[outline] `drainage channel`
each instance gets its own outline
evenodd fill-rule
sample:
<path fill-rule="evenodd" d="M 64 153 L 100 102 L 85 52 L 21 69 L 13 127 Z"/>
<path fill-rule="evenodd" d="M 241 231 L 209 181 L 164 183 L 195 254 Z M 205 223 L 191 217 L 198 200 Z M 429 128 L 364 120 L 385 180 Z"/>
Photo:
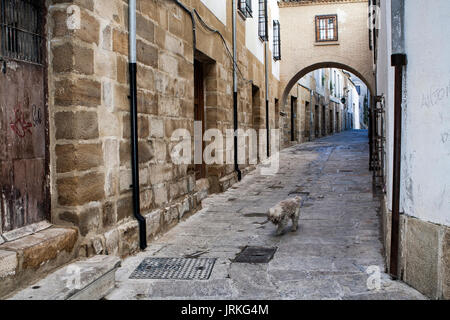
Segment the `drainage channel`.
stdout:
<path fill-rule="evenodd" d="M 216 258 L 146 258 L 141 263 L 134 271 L 131 275 L 129 279 L 164 279 L 187 280 L 208 280 L 210 276 L 216 261 Z"/>

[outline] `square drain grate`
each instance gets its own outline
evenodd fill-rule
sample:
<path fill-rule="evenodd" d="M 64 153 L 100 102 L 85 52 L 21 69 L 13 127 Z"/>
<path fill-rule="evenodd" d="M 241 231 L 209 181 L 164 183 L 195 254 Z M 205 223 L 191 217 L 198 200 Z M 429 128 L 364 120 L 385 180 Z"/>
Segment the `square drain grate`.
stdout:
<path fill-rule="evenodd" d="M 266 263 L 270 262 L 273 258 L 277 248 L 255 247 L 248 246 L 242 250 L 240 254 L 235 258 L 234 262 L 239 263 Z"/>
<path fill-rule="evenodd" d="M 215 258 L 201 258 L 197 259 L 193 258 L 145 258 L 142 262 L 131 275 L 129 279 L 166 279 L 189 280 L 208 280 L 210 276 L 216 260 Z"/>

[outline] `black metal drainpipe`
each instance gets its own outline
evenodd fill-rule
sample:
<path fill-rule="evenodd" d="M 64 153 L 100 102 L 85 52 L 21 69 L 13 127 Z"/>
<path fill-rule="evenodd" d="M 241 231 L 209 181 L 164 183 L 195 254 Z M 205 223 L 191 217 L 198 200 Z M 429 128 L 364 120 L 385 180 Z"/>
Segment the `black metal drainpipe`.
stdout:
<path fill-rule="evenodd" d="M 265 84 L 266 90 L 265 88 L 266 104 L 265 103 L 266 111 L 265 109 L 266 114 L 266 154 L 269 159 L 270 155 L 270 126 L 269 105 L 269 79 L 268 60 L 269 62 L 268 55 L 268 38 L 267 36 L 265 43 Z M 266 16 L 266 20 L 267 22 L 267 18 Z"/>
<path fill-rule="evenodd" d="M 140 208 L 140 192 L 139 171 L 138 138 L 137 106 L 137 78 L 136 55 L 136 0 L 129 0 L 129 62 L 130 84 L 130 91 L 131 135 L 132 177 L 133 205 L 133 213 L 139 225 L 140 248 L 143 250 L 147 247 L 146 224 L 145 218 L 141 215 Z"/>
<path fill-rule="evenodd" d="M 236 27 L 237 29 L 236 23 L 237 5 L 236 0 L 232 0 L 232 22 L 233 32 L 232 36 L 233 40 L 233 106 L 234 128 L 234 160 L 235 170 L 237 174 L 239 182 L 242 178 L 242 174 L 238 162 L 238 137 L 237 133 L 238 127 L 238 90 L 237 67 L 237 42 Z"/>
<path fill-rule="evenodd" d="M 392 222 L 391 243 L 390 266 L 390 274 L 395 278 L 399 277 L 398 267 L 399 253 L 399 239 L 400 227 L 399 223 L 400 219 L 400 194 L 401 172 L 401 152 L 402 142 L 401 138 L 402 132 L 402 107 L 403 69 L 407 62 L 406 54 L 395 54 L 391 57 L 392 66 L 395 66 L 395 91 L 394 114 L 394 151 L 393 184 L 392 207 Z"/>
<path fill-rule="evenodd" d="M 405 41 L 405 0 L 391 0 L 391 13 L 392 45 L 391 65 L 395 67 L 395 86 L 394 109 L 394 132 L 393 169 L 392 212 L 390 266 L 389 271 L 394 280 L 400 278 L 399 269 L 399 259 L 400 221 L 401 166 L 402 130 L 402 107 L 403 85 L 403 74 L 407 61 Z"/>
<path fill-rule="evenodd" d="M 147 242 L 146 219 L 141 215 L 140 208 L 140 193 L 139 170 L 139 158 L 138 137 L 137 92 L 137 67 L 136 63 L 137 59 L 136 54 L 136 0 L 129 0 L 129 63 L 130 85 L 130 97 L 131 143 L 132 177 L 133 209 L 134 216 L 138 222 L 139 228 L 139 240 L 141 250 L 145 250 L 147 246 Z M 176 0 L 174 0 L 181 8 L 190 14 L 193 25 L 193 49 L 195 53 L 196 42 L 195 21 L 193 13 L 182 4 Z"/>
<path fill-rule="evenodd" d="M 268 54 L 269 46 L 268 48 L 269 43 L 268 28 L 268 19 L 267 0 L 264 0 L 265 18 L 265 28 L 266 34 L 264 43 L 265 57 L 265 82 L 266 114 L 266 153 L 267 157 L 270 157 L 270 129 L 269 106 L 269 61 Z"/>

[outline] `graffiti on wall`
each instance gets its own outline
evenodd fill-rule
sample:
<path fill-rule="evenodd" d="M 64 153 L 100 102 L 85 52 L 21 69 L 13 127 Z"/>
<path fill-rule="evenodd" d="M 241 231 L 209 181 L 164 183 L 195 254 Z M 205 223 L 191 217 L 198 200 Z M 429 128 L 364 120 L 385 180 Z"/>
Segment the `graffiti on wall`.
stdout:
<path fill-rule="evenodd" d="M 41 107 L 32 104 L 31 111 L 31 123 L 27 118 L 27 117 L 20 104 L 18 104 L 14 109 L 14 113 L 13 117 L 10 121 L 10 127 L 13 132 L 20 138 L 24 138 L 28 135 L 32 135 L 32 128 L 42 125 L 43 121 L 43 116 Z"/>
<path fill-rule="evenodd" d="M 33 124 L 25 119 L 25 114 L 22 110 L 20 105 L 18 105 L 14 110 L 14 117 L 10 124 L 11 129 L 18 137 L 23 138 L 27 135 L 27 134 L 32 135 L 32 130 Z"/>
<path fill-rule="evenodd" d="M 422 94 L 422 107 L 426 107 L 429 108 L 434 106 L 438 104 L 443 101 L 448 100 L 450 97 L 450 81 L 448 85 L 449 86 L 445 86 L 438 88 L 430 88 L 428 92 Z"/>
<path fill-rule="evenodd" d="M 35 127 L 40 126 L 42 123 L 42 113 L 41 108 L 35 105 L 33 105 L 32 108 L 32 120 L 34 124 Z"/>

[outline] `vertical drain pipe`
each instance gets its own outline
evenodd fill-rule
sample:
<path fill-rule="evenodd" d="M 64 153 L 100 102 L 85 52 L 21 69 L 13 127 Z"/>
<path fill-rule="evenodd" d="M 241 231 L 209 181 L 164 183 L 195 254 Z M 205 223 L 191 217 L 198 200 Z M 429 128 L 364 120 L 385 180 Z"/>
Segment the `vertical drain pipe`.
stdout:
<path fill-rule="evenodd" d="M 238 90 L 237 67 L 237 51 L 236 28 L 237 28 L 236 24 L 237 4 L 236 0 L 232 0 L 232 21 L 233 33 L 232 37 L 233 45 L 233 106 L 234 128 L 234 159 L 235 171 L 237 172 L 238 180 L 241 181 L 242 175 L 238 162 L 238 110 Z"/>
<path fill-rule="evenodd" d="M 392 50 L 391 65 L 395 67 L 395 91 L 394 114 L 394 140 L 393 179 L 392 212 L 391 250 L 390 257 L 390 274 L 395 279 L 399 279 L 399 252 L 400 216 L 400 197 L 401 175 L 402 120 L 403 73 L 404 68 L 407 64 L 407 58 L 405 50 L 404 33 L 404 0 L 392 0 Z"/>
<path fill-rule="evenodd" d="M 266 141 L 267 139 L 266 143 L 267 151 L 266 149 L 267 158 L 271 157 L 270 156 L 270 133 L 269 120 L 270 122 L 269 115 L 269 85 L 268 80 L 269 82 L 268 67 L 268 42 L 266 39 L 265 44 L 265 83 L 266 109 L 266 136 L 267 134 Z M 266 16 L 266 20 L 267 22 L 267 18 Z M 265 31 L 268 32 L 268 30 Z"/>
<path fill-rule="evenodd" d="M 146 221 L 140 212 L 140 192 L 139 173 L 138 150 L 138 132 L 137 128 L 138 124 L 137 117 L 137 78 L 136 55 L 136 0 L 129 0 L 129 63 L 130 85 L 130 102 L 131 136 L 132 170 L 133 209 L 134 215 L 139 225 L 140 248 L 143 250 L 147 247 L 146 228 Z"/>
<path fill-rule="evenodd" d="M 267 0 L 264 0 L 265 28 L 265 40 L 264 44 L 265 56 L 265 90 L 266 106 L 265 104 L 266 110 L 266 133 L 267 137 L 266 143 L 267 151 L 266 149 L 267 159 L 270 155 L 270 133 L 269 120 L 270 122 L 269 115 L 269 59 L 268 55 L 269 45 L 268 39 L 269 41 L 268 19 L 268 15 Z"/>

